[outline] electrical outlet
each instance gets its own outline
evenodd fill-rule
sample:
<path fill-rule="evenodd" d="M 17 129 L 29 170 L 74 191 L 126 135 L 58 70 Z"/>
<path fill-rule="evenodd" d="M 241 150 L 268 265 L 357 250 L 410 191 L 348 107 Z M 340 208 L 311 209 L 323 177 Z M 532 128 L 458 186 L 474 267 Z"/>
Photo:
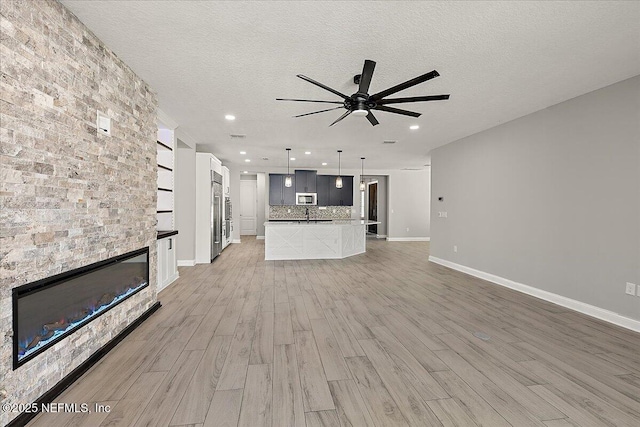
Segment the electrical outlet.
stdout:
<path fill-rule="evenodd" d="M 631 295 L 635 295 L 636 286 L 632 283 L 628 282 L 626 284 L 626 294 Z"/>
<path fill-rule="evenodd" d="M 457 249 L 457 245 L 454 245 L 453 247 L 453 251 L 457 253 L 458 247 Z"/>

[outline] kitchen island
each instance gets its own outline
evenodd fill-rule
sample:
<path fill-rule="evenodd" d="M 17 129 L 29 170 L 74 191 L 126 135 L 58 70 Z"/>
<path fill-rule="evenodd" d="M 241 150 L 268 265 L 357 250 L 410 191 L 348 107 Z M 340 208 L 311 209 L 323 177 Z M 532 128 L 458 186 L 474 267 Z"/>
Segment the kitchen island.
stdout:
<path fill-rule="evenodd" d="M 304 220 L 300 221 L 271 221 L 265 222 L 265 260 L 333 259 L 340 259 L 366 252 L 366 226 L 380 223 L 378 222 L 359 220 L 342 220 L 322 221 L 316 222 Z"/>

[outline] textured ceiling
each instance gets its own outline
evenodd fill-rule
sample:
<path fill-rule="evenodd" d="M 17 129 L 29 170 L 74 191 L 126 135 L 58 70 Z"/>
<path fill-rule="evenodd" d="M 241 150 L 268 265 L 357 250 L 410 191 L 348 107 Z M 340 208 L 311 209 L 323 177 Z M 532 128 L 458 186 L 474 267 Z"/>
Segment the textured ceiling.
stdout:
<path fill-rule="evenodd" d="M 246 168 L 252 172 L 286 165 L 285 147 L 292 147 L 293 167 L 318 167 L 325 160 L 330 170 L 337 166 L 337 149 L 343 149 L 343 168 L 360 168 L 360 157 L 366 156 L 366 169 L 418 168 L 429 162 L 430 149 L 624 79 L 640 74 L 640 2 L 589 1 L 493 2 L 316 2 L 110 1 L 61 0 L 95 34 L 159 93 L 160 108 L 205 150 L 227 161 L 244 164 L 244 158 L 251 158 Z M 364 59 L 377 61 L 370 94 L 435 69 L 441 76 L 395 95 L 404 96 L 451 93 L 451 100 L 397 105 L 423 114 L 417 119 L 377 111 L 380 126 L 372 127 L 365 118 L 350 117 L 330 128 L 329 124 L 341 114 L 340 110 L 299 118 L 292 115 L 323 109 L 325 105 L 274 101 L 276 97 L 336 100 L 334 95 L 295 77 L 301 73 L 349 95 L 357 90 L 351 79 L 361 71 Z M 245 140 L 232 139 L 229 134 L 246 134 Z M 225 121 L 224 114 L 235 114 L 235 122 Z M 382 145 L 383 140 L 397 140 L 396 145 Z M 416 132 L 408 129 L 413 123 L 421 126 Z"/>

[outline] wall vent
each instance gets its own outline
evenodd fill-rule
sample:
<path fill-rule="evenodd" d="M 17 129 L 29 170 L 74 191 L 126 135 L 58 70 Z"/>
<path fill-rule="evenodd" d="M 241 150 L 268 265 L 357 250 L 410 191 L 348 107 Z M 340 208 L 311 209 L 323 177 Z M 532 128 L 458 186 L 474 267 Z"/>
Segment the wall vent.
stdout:
<path fill-rule="evenodd" d="M 246 138 L 247 135 L 245 134 L 230 134 L 231 139 L 241 139 Z"/>
<path fill-rule="evenodd" d="M 385 140 L 384 139 L 383 144 L 394 144 L 398 141 L 394 140 Z"/>

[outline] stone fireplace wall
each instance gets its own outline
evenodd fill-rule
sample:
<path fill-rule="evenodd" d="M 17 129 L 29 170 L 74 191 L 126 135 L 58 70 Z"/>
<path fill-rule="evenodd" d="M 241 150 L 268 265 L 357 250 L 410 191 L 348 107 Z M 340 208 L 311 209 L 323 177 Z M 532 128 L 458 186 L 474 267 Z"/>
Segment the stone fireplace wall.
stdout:
<path fill-rule="evenodd" d="M 0 1 L 0 139 L 0 350 L 0 390 L 7 390 L 8 396 L 2 403 L 30 403 L 40 396 L 138 317 L 156 301 L 156 131 L 157 98 L 154 92 L 72 14 L 57 2 L 51 0 L 25 1 Z M 12 367 L 12 288 L 146 246 L 150 247 L 150 286 L 14 371 Z M 97 109 L 112 118 L 111 136 L 97 135 L 96 124 Z M 19 414 L 0 412 L 0 425 L 4 425 Z"/>

